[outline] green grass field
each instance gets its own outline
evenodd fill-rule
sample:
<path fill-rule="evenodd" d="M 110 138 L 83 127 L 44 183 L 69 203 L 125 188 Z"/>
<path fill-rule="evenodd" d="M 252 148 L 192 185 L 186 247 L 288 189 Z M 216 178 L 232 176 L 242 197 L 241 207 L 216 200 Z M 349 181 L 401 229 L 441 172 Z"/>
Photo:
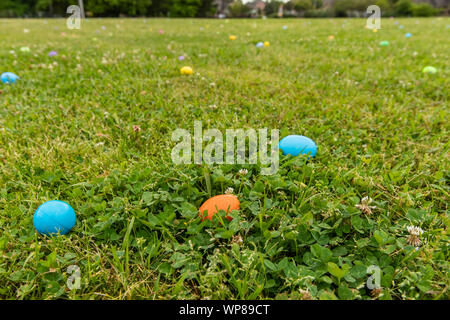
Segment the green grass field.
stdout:
<path fill-rule="evenodd" d="M 15 72 L 21 79 L 13 85 L 0 84 L 0 299 L 449 299 L 449 240 L 448 236 L 449 170 L 449 18 L 383 20 L 377 33 L 365 28 L 365 19 L 273 20 L 92 19 L 82 22 L 81 30 L 68 30 L 65 20 L 0 20 L 0 72 Z M 307 135 L 319 145 L 316 158 L 280 156 L 280 167 L 276 175 L 260 175 L 260 165 L 173 165 L 171 132 L 179 127 L 192 132 L 195 119 L 202 121 L 204 129 L 280 129 L 280 138 L 290 134 Z M 76 210 L 77 224 L 68 235 L 49 238 L 38 235 L 33 226 L 33 213 L 41 203 L 54 199 L 64 200 Z M 224 193 L 230 186 L 241 203 L 241 211 L 232 213 L 233 222 L 201 222 L 197 209 L 208 197 Z M 367 289 L 369 265 L 380 269 L 380 289 Z M 80 287 L 69 290 L 67 283 L 74 277 L 66 268 L 77 264 L 81 277 Z M 422 227 L 421 246 L 413 247 L 407 226 Z M 372 211 L 357 206 L 365 196 L 372 198 Z M 193 76 L 179 74 L 181 66 L 192 66 Z M 437 74 L 422 74 L 425 65 L 437 68 Z M 270 47 L 256 49 L 257 41 L 270 41 Z M 59 52 L 55 58 L 47 57 L 51 49 Z M 386 48 L 378 44 L 383 40 L 390 41 Z M 249 171 L 244 176 L 238 173 L 243 167 Z M 26 45 L 30 52 L 19 50 Z"/>

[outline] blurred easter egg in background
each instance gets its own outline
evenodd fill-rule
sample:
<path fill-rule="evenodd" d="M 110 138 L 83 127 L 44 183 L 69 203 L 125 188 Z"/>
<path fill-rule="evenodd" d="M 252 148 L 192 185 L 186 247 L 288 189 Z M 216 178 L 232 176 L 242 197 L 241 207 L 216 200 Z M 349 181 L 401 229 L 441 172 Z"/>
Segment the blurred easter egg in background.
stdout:
<path fill-rule="evenodd" d="M 0 77 L 1 81 L 6 84 L 11 84 L 16 82 L 16 80 L 20 79 L 17 75 L 11 72 L 4 72 L 6 73 L 2 73 Z"/>
<path fill-rule="evenodd" d="M 192 68 L 188 66 L 185 66 L 180 69 L 181 74 L 188 75 L 189 75 L 193 74 L 193 70 Z"/>
<path fill-rule="evenodd" d="M 431 66 L 427 66 L 423 68 L 422 72 L 428 74 L 433 74 L 437 73 L 437 69 L 435 67 Z"/>

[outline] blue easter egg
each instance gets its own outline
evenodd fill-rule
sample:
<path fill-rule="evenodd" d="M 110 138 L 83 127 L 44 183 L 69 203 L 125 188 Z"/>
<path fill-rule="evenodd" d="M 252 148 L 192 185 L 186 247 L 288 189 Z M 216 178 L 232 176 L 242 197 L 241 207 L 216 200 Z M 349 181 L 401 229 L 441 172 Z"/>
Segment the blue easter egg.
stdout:
<path fill-rule="evenodd" d="M 9 72 L 4 72 L 6 73 L 1 74 L 0 78 L 2 82 L 6 84 L 10 84 L 15 83 L 16 80 L 21 79 L 18 76 L 13 73 Z"/>
<path fill-rule="evenodd" d="M 409 38 L 413 35 L 410 33 L 406 33 L 405 36 L 407 38 Z"/>
<path fill-rule="evenodd" d="M 60 233 L 62 235 L 67 234 L 74 226 L 76 222 L 76 217 L 75 213 L 73 209 L 70 205 L 65 202 L 57 200 L 54 200 L 43 203 L 41 206 L 40 205 L 34 214 L 33 219 L 33 224 L 37 231 L 41 234 L 48 235 Z"/>
<path fill-rule="evenodd" d="M 283 138 L 279 143 L 279 147 L 282 151 L 284 155 L 291 155 L 296 156 L 300 154 L 308 154 L 312 157 L 316 156 L 317 151 L 317 147 L 314 141 L 307 137 L 299 135 L 290 135 Z"/>
<path fill-rule="evenodd" d="M 261 48 L 264 47 L 264 43 L 262 42 L 258 42 L 256 45 L 257 48 Z"/>

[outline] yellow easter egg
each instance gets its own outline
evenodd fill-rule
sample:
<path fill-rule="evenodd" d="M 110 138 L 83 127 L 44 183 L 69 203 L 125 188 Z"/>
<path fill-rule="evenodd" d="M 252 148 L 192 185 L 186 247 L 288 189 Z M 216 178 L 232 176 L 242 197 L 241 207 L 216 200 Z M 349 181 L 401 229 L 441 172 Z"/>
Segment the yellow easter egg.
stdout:
<path fill-rule="evenodd" d="M 270 46 L 270 44 L 267 40 L 266 42 L 265 40 L 264 45 L 266 47 Z"/>
<path fill-rule="evenodd" d="M 237 37 L 234 35 L 230 35 L 229 38 L 231 40 L 235 40 Z"/>
<path fill-rule="evenodd" d="M 180 73 L 185 75 L 189 75 L 193 74 L 193 70 L 192 68 L 188 66 L 185 66 L 180 69 Z"/>

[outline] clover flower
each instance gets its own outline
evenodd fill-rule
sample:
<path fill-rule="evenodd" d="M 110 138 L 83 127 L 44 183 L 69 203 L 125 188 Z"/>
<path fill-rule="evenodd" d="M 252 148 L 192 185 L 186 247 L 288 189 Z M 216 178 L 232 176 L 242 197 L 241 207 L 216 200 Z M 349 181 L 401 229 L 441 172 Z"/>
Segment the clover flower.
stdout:
<path fill-rule="evenodd" d="M 382 290 L 381 288 L 374 288 L 376 289 L 372 289 L 370 292 L 371 297 L 376 298 L 381 294 Z M 374 30 L 376 30 L 375 28 Z"/>
<path fill-rule="evenodd" d="M 420 235 L 422 235 L 424 231 L 419 227 L 413 226 L 409 226 L 408 225 L 407 230 L 409 234 L 406 239 L 407 243 L 415 247 L 417 247 L 421 246 L 422 242 L 420 239 Z"/>
<path fill-rule="evenodd" d="M 246 175 L 248 172 L 248 170 L 246 169 L 240 169 L 239 171 L 239 175 Z"/>
<path fill-rule="evenodd" d="M 424 232 L 420 227 L 412 226 L 408 226 L 407 229 L 410 234 L 410 235 L 414 235 L 419 236 Z"/>
<path fill-rule="evenodd" d="M 302 300 L 313 300 L 312 296 L 311 295 L 308 290 L 299 289 L 299 290 L 301 297 Z"/>
<path fill-rule="evenodd" d="M 420 239 L 417 236 L 413 235 L 409 235 L 406 240 L 408 244 L 409 244 L 415 247 L 420 247 L 422 243 Z"/>
<path fill-rule="evenodd" d="M 364 213 L 369 215 L 372 214 L 372 210 L 377 208 L 375 207 L 377 206 L 370 206 L 370 204 L 373 200 L 370 198 L 366 196 L 367 197 L 362 198 L 360 204 L 354 205 Z"/>
<path fill-rule="evenodd" d="M 225 192 L 225 194 L 233 194 L 234 190 L 234 188 L 230 187 L 228 187 Z"/>
<path fill-rule="evenodd" d="M 235 235 L 231 237 L 233 238 L 232 239 L 231 243 L 236 243 L 237 245 L 241 245 L 243 242 L 243 238 L 239 235 Z"/>

